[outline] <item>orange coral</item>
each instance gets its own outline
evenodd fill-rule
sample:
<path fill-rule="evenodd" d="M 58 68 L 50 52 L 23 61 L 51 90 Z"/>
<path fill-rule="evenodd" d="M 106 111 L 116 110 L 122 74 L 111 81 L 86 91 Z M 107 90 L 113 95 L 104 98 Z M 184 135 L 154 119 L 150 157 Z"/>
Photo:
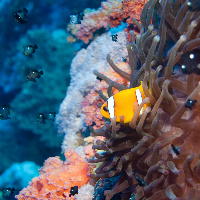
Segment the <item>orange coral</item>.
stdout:
<path fill-rule="evenodd" d="M 89 144 L 85 146 L 84 147 L 84 152 L 86 156 L 87 160 L 88 159 L 92 158 L 95 154 L 95 150 L 93 149 L 92 148 L 93 144 Z"/>
<path fill-rule="evenodd" d="M 67 29 L 72 35 L 76 35 L 77 38 L 81 40 L 85 43 L 89 43 L 89 40 L 93 38 L 93 33 L 101 28 L 105 28 L 108 29 L 110 25 L 110 27 L 115 27 L 121 24 L 122 21 L 127 22 L 127 23 L 129 27 L 132 23 L 132 19 L 133 17 L 139 20 L 140 18 L 141 11 L 145 3 L 145 0 L 133 0 L 131 1 L 127 0 L 123 0 L 122 2 L 118 0 L 107 0 L 107 2 L 103 2 L 102 1 L 101 6 L 103 6 L 96 11 L 86 12 L 89 10 L 88 9 L 84 11 L 85 16 L 84 17 L 84 18 L 81 22 L 81 24 L 74 24 L 70 23 Z"/>
<path fill-rule="evenodd" d="M 101 82 L 99 81 L 98 80 L 94 87 L 90 92 L 84 99 L 82 103 L 82 110 L 85 115 L 85 122 L 87 126 L 91 126 L 93 122 L 97 123 L 93 127 L 95 130 L 100 127 L 104 125 L 104 121 L 102 119 L 102 115 L 97 105 L 100 103 L 104 103 L 102 99 L 99 97 L 98 92 L 99 90 L 103 91 L 104 94 L 107 94 L 107 90 L 108 86 L 106 82 L 103 79 Z M 128 81 L 120 76 L 112 69 L 111 69 L 107 71 L 102 70 L 101 73 L 120 84 L 127 85 L 128 83 Z M 122 62 L 117 65 L 117 66 L 124 71 L 128 73 L 130 73 L 130 69 L 128 64 L 124 62 Z M 115 94 L 119 91 L 117 89 L 113 88 L 113 94 Z"/>
<path fill-rule="evenodd" d="M 132 23 L 132 18 L 136 18 L 139 22 L 140 18 L 140 15 L 145 2 L 144 0 L 142 1 L 129 1 L 125 0 L 123 1 L 122 2 L 122 9 L 120 10 L 113 9 L 109 16 L 110 20 L 110 24 L 111 28 L 120 25 L 123 20 L 125 19 L 127 23 L 127 26 L 130 26 Z"/>
<path fill-rule="evenodd" d="M 123 8 L 122 12 L 123 14 L 123 18 L 127 19 L 126 21 L 128 26 L 130 26 L 132 23 L 132 18 L 134 18 L 138 20 L 139 22 L 140 20 L 140 16 L 145 2 L 144 0 L 142 1 L 130 1 L 124 0 L 123 2 L 122 0 Z"/>
<path fill-rule="evenodd" d="M 65 153 L 65 157 L 67 161 L 64 162 L 60 160 L 58 156 L 49 158 L 44 162 L 44 166 L 40 169 L 40 173 L 39 177 L 34 177 L 28 187 L 23 189 L 19 194 L 15 196 L 17 199 L 22 200 L 26 199 L 33 200 L 63 200 L 63 198 L 71 200 L 75 198 L 73 196 L 69 197 L 71 187 L 76 186 L 80 187 L 88 183 L 88 175 L 87 175 L 89 167 L 88 163 L 80 156 L 73 150 L 67 150 Z"/>

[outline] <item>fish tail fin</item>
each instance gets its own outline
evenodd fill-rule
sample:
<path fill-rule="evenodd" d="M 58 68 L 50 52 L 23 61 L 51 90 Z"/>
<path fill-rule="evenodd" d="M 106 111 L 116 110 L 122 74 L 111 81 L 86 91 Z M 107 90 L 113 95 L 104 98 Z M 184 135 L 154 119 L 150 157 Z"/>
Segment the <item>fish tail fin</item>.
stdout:
<path fill-rule="evenodd" d="M 41 75 L 43 75 L 43 71 L 42 70 L 38 73 Z"/>
<path fill-rule="evenodd" d="M 34 45 L 34 49 L 38 49 L 38 46 L 36 45 Z"/>

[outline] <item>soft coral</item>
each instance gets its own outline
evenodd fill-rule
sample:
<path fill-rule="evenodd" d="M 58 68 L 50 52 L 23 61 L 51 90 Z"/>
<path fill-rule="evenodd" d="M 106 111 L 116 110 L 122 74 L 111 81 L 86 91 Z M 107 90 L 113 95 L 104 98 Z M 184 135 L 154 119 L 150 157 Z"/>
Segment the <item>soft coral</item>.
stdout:
<path fill-rule="evenodd" d="M 71 187 L 76 186 L 80 187 L 88 183 L 88 175 L 87 175 L 89 167 L 88 163 L 80 156 L 73 150 L 66 150 L 65 155 L 66 160 L 64 163 L 60 160 L 58 156 L 49 158 L 45 161 L 44 166 L 40 169 L 40 173 L 39 177 L 33 178 L 28 187 L 23 189 L 19 194 L 14 197 L 20 200 L 26 199 L 33 200 L 63 200 L 63 198 L 71 200 L 75 198 L 73 196 L 69 197 Z"/>

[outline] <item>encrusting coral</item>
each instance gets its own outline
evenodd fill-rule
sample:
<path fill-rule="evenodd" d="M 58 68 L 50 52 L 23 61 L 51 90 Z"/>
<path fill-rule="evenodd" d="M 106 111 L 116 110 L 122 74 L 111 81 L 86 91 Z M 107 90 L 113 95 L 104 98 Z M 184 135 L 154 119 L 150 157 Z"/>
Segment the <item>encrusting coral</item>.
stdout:
<path fill-rule="evenodd" d="M 82 110 L 85 115 L 85 122 L 87 126 L 89 126 L 93 124 L 94 121 L 95 123 L 96 124 L 92 127 L 96 130 L 98 128 L 99 128 L 104 125 L 104 121 L 102 119 L 102 115 L 98 106 L 99 104 L 103 103 L 103 101 L 98 95 L 98 91 L 100 90 L 105 94 L 108 88 L 108 84 L 103 80 L 101 81 L 99 81 L 95 84 L 93 89 L 91 89 L 90 93 L 85 97 L 81 104 L 82 106 Z M 122 77 L 118 74 L 111 68 L 110 70 L 101 70 L 101 73 L 108 78 L 118 83 L 118 84 L 122 84 L 126 86 L 127 86 L 128 82 L 127 80 Z M 130 73 L 130 69 L 127 63 L 125 62 L 120 62 L 117 66 L 119 69 L 124 71 L 128 73 Z M 112 88 L 112 93 L 115 94 L 119 91 L 118 90 L 114 88 Z"/>
<path fill-rule="evenodd" d="M 121 76 L 130 82 L 130 89 L 137 86 L 143 81 L 142 87 L 146 98 L 143 101 L 138 107 L 130 123 L 125 125 L 124 120 L 124 116 L 121 116 L 120 123 L 116 123 L 116 117 L 114 117 L 102 127 L 97 130 L 91 129 L 92 135 L 106 137 L 105 142 L 98 140 L 93 148 L 97 150 L 103 150 L 105 153 L 96 153 L 94 158 L 89 160 L 90 163 L 101 163 L 100 167 L 96 168 L 95 174 L 91 174 L 92 179 L 91 184 L 94 185 L 99 181 L 120 175 L 120 178 L 111 190 L 105 190 L 104 193 L 106 200 L 110 200 L 115 194 L 122 192 L 121 199 L 147 200 L 199 200 L 200 196 L 200 133 L 200 76 L 194 73 L 188 74 L 182 73 L 180 69 L 176 69 L 176 64 L 181 64 L 181 56 L 188 52 L 199 48 L 200 44 L 200 11 L 189 11 L 186 0 L 149 0 L 143 8 L 140 18 L 141 24 L 134 19 L 133 24 L 137 26 L 140 31 L 136 36 L 133 31 L 130 32 L 131 38 L 127 45 L 131 74 L 121 71 L 115 66 L 110 57 L 107 59 L 112 68 Z M 107 77 L 95 70 L 94 74 L 107 82 L 110 86 L 108 92 L 110 95 L 112 86 L 119 90 L 128 88 L 114 82 L 110 82 Z M 142 115 L 138 114 L 145 103 L 150 103 L 152 107 L 147 107 Z M 185 105 L 189 101 L 195 102 L 190 109 Z M 107 100 L 100 91 L 100 96 L 105 100 Z"/>
<path fill-rule="evenodd" d="M 84 48 L 79 51 L 72 61 L 70 71 L 70 85 L 67 90 L 66 97 L 61 104 L 59 113 L 56 117 L 56 122 L 58 126 L 58 130 L 59 134 L 65 134 L 62 146 L 62 150 L 64 153 L 66 149 L 72 149 L 76 148 L 79 144 L 79 137 L 77 133 L 85 129 L 85 125 L 84 120 L 85 120 L 85 116 L 82 112 L 81 104 L 87 94 L 89 94 L 94 87 L 96 79 L 92 72 L 95 67 L 96 70 L 103 71 L 101 70 L 107 71 L 111 68 L 105 59 L 106 55 L 109 54 L 112 56 L 113 62 L 118 63 L 122 61 L 122 57 L 126 57 L 126 37 L 124 32 L 121 31 L 117 33 L 118 35 L 118 42 L 112 41 L 110 32 L 102 34 L 101 36 L 96 38 L 86 49 Z"/>
<path fill-rule="evenodd" d="M 101 8 L 97 9 L 99 10 L 93 11 L 93 10 L 89 12 L 89 8 L 84 11 L 84 17 L 80 24 L 76 24 L 70 23 L 68 26 L 67 30 L 73 35 L 74 35 L 85 43 L 89 43 L 89 40 L 91 40 L 95 31 L 101 29 L 99 28 L 103 28 L 108 29 L 110 25 L 111 28 L 116 27 L 121 24 L 122 21 L 127 22 L 128 28 L 133 17 L 139 20 L 139 18 L 140 14 L 145 2 L 145 0 L 131 0 L 133 1 L 126 0 L 120 1 L 122 0 L 107 0 L 105 3 L 104 0 L 101 4 Z M 68 40 L 73 41 L 72 36 L 68 36 Z"/>
<path fill-rule="evenodd" d="M 71 187 L 78 186 L 79 190 L 83 186 L 88 183 L 88 177 L 87 173 L 88 173 L 90 169 L 88 164 L 83 157 L 77 154 L 75 150 L 66 150 L 65 155 L 66 160 L 64 163 L 60 160 L 58 156 L 49 158 L 45 161 L 44 165 L 40 170 L 40 176 L 33 178 L 28 187 L 23 189 L 19 194 L 14 197 L 20 200 L 26 199 L 33 200 L 31 199 L 54 200 L 59 200 L 68 199 L 70 200 L 75 199 L 73 196 L 69 197 Z"/>

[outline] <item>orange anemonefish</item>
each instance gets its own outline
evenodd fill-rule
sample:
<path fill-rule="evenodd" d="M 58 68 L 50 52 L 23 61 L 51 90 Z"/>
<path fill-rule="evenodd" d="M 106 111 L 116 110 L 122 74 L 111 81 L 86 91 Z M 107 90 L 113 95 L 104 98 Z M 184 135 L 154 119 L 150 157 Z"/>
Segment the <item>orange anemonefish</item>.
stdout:
<path fill-rule="evenodd" d="M 101 114 L 106 118 L 110 119 L 114 117 L 115 116 L 117 117 L 116 122 L 120 122 L 120 116 L 123 115 L 124 117 L 124 123 L 129 123 L 133 117 L 138 105 L 140 105 L 145 97 L 144 93 L 143 92 L 142 83 L 141 81 L 141 85 L 138 87 L 133 88 L 124 90 L 119 92 L 113 96 L 112 96 L 102 105 L 101 110 Z M 141 115 L 147 107 L 151 105 L 149 104 L 145 104 L 142 108 L 140 112 Z"/>

